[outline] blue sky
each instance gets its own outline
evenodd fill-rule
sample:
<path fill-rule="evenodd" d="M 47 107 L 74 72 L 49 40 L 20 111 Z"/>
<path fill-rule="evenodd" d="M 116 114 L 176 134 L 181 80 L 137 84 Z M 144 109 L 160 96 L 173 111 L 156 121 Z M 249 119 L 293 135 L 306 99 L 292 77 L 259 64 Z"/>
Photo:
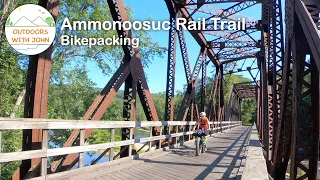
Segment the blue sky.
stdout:
<path fill-rule="evenodd" d="M 150 17 L 154 20 L 169 20 L 169 14 L 165 4 L 164 0 L 124 0 L 125 4 L 126 4 L 132 7 L 134 12 L 134 16 L 136 20 L 144 20 Z M 148 77 L 148 81 L 149 87 L 152 93 L 164 92 L 166 88 L 166 84 L 167 54 L 165 54 L 163 58 L 157 58 L 148 66 L 150 67 L 144 69 Z M 88 64 L 88 74 L 90 79 L 97 84 L 97 87 L 104 87 L 108 81 L 110 77 L 104 76 L 95 64 Z M 176 83 L 175 90 L 183 90 L 183 85 L 186 83 L 179 45 L 177 48 Z M 199 46 L 191 36 L 188 32 L 185 32 L 191 68 L 192 69 L 199 52 L 200 48 Z M 168 31 L 150 31 L 154 42 L 158 42 L 161 46 L 168 47 Z M 261 19 L 261 5 L 256 5 L 240 13 L 242 14 L 257 19 Z M 230 3 L 216 4 L 215 6 L 219 8 L 224 8 L 229 7 L 233 4 Z M 213 68 L 211 63 L 208 68 L 208 76 L 212 75 Z M 242 75 L 251 79 L 250 73 L 236 73 Z M 245 63 L 244 68 L 248 67 L 253 61 Z M 258 72 L 254 71 L 254 75 Z"/>

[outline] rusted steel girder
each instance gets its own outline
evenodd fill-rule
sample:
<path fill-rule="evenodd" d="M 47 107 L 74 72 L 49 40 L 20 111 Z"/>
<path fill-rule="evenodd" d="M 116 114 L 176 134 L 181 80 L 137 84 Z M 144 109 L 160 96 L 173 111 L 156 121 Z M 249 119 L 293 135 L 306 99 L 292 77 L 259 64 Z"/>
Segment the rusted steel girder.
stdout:
<path fill-rule="evenodd" d="M 225 120 L 228 121 L 241 121 L 241 97 L 236 94 L 233 95 L 235 96 L 230 96 L 230 97 L 227 109 L 226 116 Z"/>
<path fill-rule="evenodd" d="M 294 8 L 298 18 L 297 19 L 301 24 L 303 31 L 305 35 L 311 51 L 314 57 L 317 67 L 320 67 L 320 37 L 319 18 L 320 5 L 319 1 L 315 0 L 297 0 L 299 1 L 295 1 L 295 3 Z"/>
<path fill-rule="evenodd" d="M 291 139 L 292 123 L 292 92 L 292 68 L 291 45 L 291 38 L 286 40 L 287 41 L 285 59 L 283 73 L 282 92 L 280 109 L 280 113 L 278 122 L 276 142 L 275 146 L 275 150 L 273 156 L 273 161 L 274 165 L 272 171 L 273 177 L 276 179 L 284 179 L 285 177 L 290 156 Z"/>
<path fill-rule="evenodd" d="M 210 95 L 209 102 L 207 106 L 208 108 L 208 112 L 207 110 L 208 114 L 209 120 L 215 122 L 213 121 L 217 121 L 217 116 L 216 97 L 218 89 L 218 82 L 219 82 L 218 80 L 220 76 L 221 72 L 219 71 L 221 70 L 217 71 L 215 76 L 213 84 Z"/>
<path fill-rule="evenodd" d="M 234 92 L 234 85 L 231 85 L 229 91 L 229 95 L 227 107 L 226 116 L 226 121 L 230 121 L 231 115 L 231 110 L 233 102 L 234 101 L 232 101 L 234 97 L 236 94 Z"/>
<path fill-rule="evenodd" d="M 243 2 L 243 0 L 185 0 L 186 6 L 189 5 L 194 5 L 201 6 L 205 4 L 209 4 L 222 3 L 226 3 L 239 2 Z M 253 0 L 246 0 L 246 2 L 255 1 Z M 256 2 L 260 2 L 260 0 L 255 0 Z"/>
<path fill-rule="evenodd" d="M 207 11 L 203 11 L 201 12 L 206 13 L 211 15 L 213 15 L 208 18 L 206 18 L 207 20 L 211 18 L 217 18 L 234 20 L 238 20 L 238 18 L 245 18 L 250 21 L 249 22 L 253 21 L 257 21 L 255 19 L 245 16 L 238 14 L 242 11 L 257 4 L 257 2 L 253 1 L 249 1 L 247 2 L 240 2 L 234 5 L 229 7 L 230 8 L 222 9 L 218 9 L 218 12 L 216 12 L 212 13 L 211 11 L 205 12 Z"/>
<path fill-rule="evenodd" d="M 203 47 L 200 51 L 196 62 L 192 73 L 191 78 L 189 82 L 183 99 L 180 106 L 177 117 L 179 121 L 180 120 L 185 121 L 190 107 L 194 107 L 193 105 L 195 101 L 195 90 L 198 80 L 198 78 L 204 62 L 207 62 L 205 61 L 207 50 L 207 48 Z M 193 112 L 193 109 L 191 109 L 191 112 Z M 192 118 L 193 118 L 192 114 L 191 117 Z"/>
<path fill-rule="evenodd" d="M 197 12 L 207 14 L 211 16 L 205 19 L 208 20 L 211 18 L 217 18 L 233 20 L 238 20 L 238 18 L 245 18 L 250 22 L 255 21 L 257 20 L 240 14 L 238 13 L 252 6 L 257 4 L 256 2 L 252 1 L 250 2 L 241 2 L 234 5 L 230 7 L 225 9 L 221 9 L 213 6 L 208 6 L 207 4 L 204 8 L 200 8 L 204 6 L 200 5 L 196 7 L 194 6 L 187 6 L 185 7 L 189 10 L 193 10 L 191 14 L 192 15 L 196 13 Z"/>
<path fill-rule="evenodd" d="M 206 29 L 201 30 L 204 31 L 222 31 L 220 30 L 227 31 L 237 31 L 238 28 L 243 28 L 238 26 L 236 30 L 229 30 L 228 28 L 228 24 L 222 23 L 214 23 L 214 21 L 212 20 L 208 20 L 205 25 Z M 253 22 L 255 23 L 246 23 L 244 28 L 249 30 L 253 29 L 257 29 L 257 26 L 260 24 L 257 22 Z"/>
<path fill-rule="evenodd" d="M 268 112 L 268 104 L 267 99 L 268 101 L 267 81 L 266 62 L 264 55 L 263 57 L 264 53 L 262 49 L 261 51 L 257 56 L 259 66 L 260 70 L 261 88 L 261 104 L 261 120 L 262 132 L 261 130 L 262 136 L 262 144 L 265 151 L 265 156 L 268 157 L 269 151 L 268 152 L 269 144 L 269 131 Z"/>
<path fill-rule="evenodd" d="M 292 88 L 292 66 L 291 45 L 293 34 L 293 23 L 294 13 L 292 0 L 286 0 L 286 6 L 285 4 L 286 10 L 286 46 L 283 65 L 282 84 L 280 107 L 278 123 L 277 129 L 274 130 L 277 131 L 276 137 L 275 148 L 273 155 L 273 166 L 270 173 L 276 179 L 285 179 L 288 164 L 290 156 L 291 143 L 292 121 L 292 98 L 293 93 Z"/>
<path fill-rule="evenodd" d="M 255 54 L 257 53 L 254 51 L 250 52 L 249 52 L 245 54 L 229 54 L 225 55 L 223 54 L 218 56 L 222 59 L 226 59 L 220 62 L 224 64 L 225 64 L 240 60 L 250 58 L 255 58 L 256 56 Z"/>
<path fill-rule="evenodd" d="M 234 41 L 230 41 L 224 42 L 226 41 L 219 42 L 215 41 L 211 41 L 210 44 L 211 47 L 214 48 L 224 49 L 225 48 L 240 48 L 247 47 L 258 48 L 259 46 L 259 44 L 255 41 L 240 41 L 242 42 Z"/>
<path fill-rule="evenodd" d="M 190 33 L 199 45 L 201 47 L 206 47 L 208 45 L 205 37 L 202 33 L 201 31 L 189 31 Z M 183 18 L 186 18 L 187 22 L 194 21 L 192 17 L 184 6 L 180 4 L 179 9 Z M 215 54 L 212 49 L 208 49 L 207 51 L 207 55 L 213 63 L 215 66 L 219 66 L 220 64 L 219 60 Z"/>
<path fill-rule="evenodd" d="M 224 114 L 224 94 L 223 83 L 224 85 L 223 76 L 223 65 L 219 65 L 221 66 L 217 67 L 221 73 L 218 80 L 219 82 L 218 81 L 219 95 L 218 93 L 219 97 L 218 99 L 219 101 L 218 106 L 217 110 L 218 108 L 218 122 L 221 122 L 223 120 Z M 222 129 L 221 130 L 222 132 Z"/>
<path fill-rule="evenodd" d="M 319 61 L 320 55 L 319 44 L 320 40 L 319 35 L 319 29 L 316 24 L 318 20 L 320 7 L 318 1 L 298 1 L 286 0 L 286 21 L 287 35 L 285 65 L 283 72 L 283 85 L 281 105 L 277 133 L 276 147 L 274 155 L 274 166 L 271 172 L 274 178 L 283 179 L 285 175 L 290 155 L 291 156 L 290 179 L 315 179 L 317 172 L 318 136 L 318 122 L 311 121 L 307 123 L 312 128 L 306 128 L 304 120 L 311 116 L 312 120 L 319 118 L 317 106 L 319 102 L 317 89 L 318 83 Z M 293 66 L 294 70 L 293 77 L 294 81 L 292 83 L 291 62 L 291 53 L 294 61 Z M 301 177 L 297 176 L 298 169 L 306 173 Z M 305 62 L 306 55 L 310 55 L 310 62 Z M 308 109 L 309 113 L 302 111 L 300 109 Z M 311 105 L 306 107 L 306 99 Z M 304 97 L 311 97 L 311 102 Z M 292 98 L 294 107 L 292 112 Z M 293 122 L 290 120 L 293 114 Z M 305 141 L 311 141 L 306 145 Z M 292 123 L 293 130 L 290 128 Z M 316 63 L 317 69 L 315 67 Z"/>
<path fill-rule="evenodd" d="M 304 31 L 303 24 L 299 18 L 300 14 L 296 13 L 297 15 L 294 19 L 294 24 L 293 28 L 295 32 L 293 35 L 291 47 L 292 47 L 293 75 L 293 106 L 292 137 L 291 156 L 290 179 L 317 179 L 317 168 L 319 156 L 319 71 L 320 67 L 316 63 L 315 55 L 320 55 L 311 50 L 318 47 L 311 48 L 312 43 L 309 42 L 307 38 L 311 34 L 308 34 Z M 299 178 L 298 170 L 302 171 L 303 175 Z M 302 2 L 295 2 L 298 4 Z M 307 59 L 309 56 L 310 60 Z"/>
<path fill-rule="evenodd" d="M 175 81 L 176 61 L 176 42 L 177 34 L 175 28 L 176 21 L 177 15 L 176 11 L 171 0 L 165 0 L 166 3 L 169 11 L 170 17 L 170 23 L 171 27 L 169 31 L 168 53 L 167 76 L 166 92 L 165 113 L 165 121 L 173 121 L 174 117 L 174 97 Z M 164 134 L 168 134 L 171 130 L 166 127 L 165 126 L 164 133 Z"/>
<path fill-rule="evenodd" d="M 253 56 L 252 55 L 257 53 L 259 49 L 256 48 L 258 47 L 249 47 L 243 46 L 245 47 L 233 48 L 226 48 L 219 50 L 219 52 L 217 54 L 218 57 L 222 56 L 223 57 L 227 56 L 234 57 L 240 57 L 245 55 L 249 55 Z"/>
<path fill-rule="evenodd" d="M 274 165 L 273 160 L 273 155 L 275 151 L 278 151 L 278 149 L 275 149 L 277 133 L 278 119 L 280 108 L 280 104 L 282 84 L 283 63 L 284 49 L 283 27 L 281 1 L 279 0 L 271 0 L 269 7 L 269 41 L 268 64 L 268 68 L 271 73 L 269 75 L 269 84 L 271 85 L 269 103 L 270 132 L 270 154 L 269 158 L 272 166 Z M 272 171 L 273 167 L 269 167 L 269 170 L 272 176 Z"/>
<path fill-rule="evenodd" d="M 151 95 L 148 87 L 139 53 L 134 48 L 124 45 L 122 47 L 125 54 L 121 64 L 119 68 L 94 102 L 82 119 L 85 120 L 100 120 L 104 113 L 111 103 L 112 100 L 115 96 L 121 85 L 125 82 L 125 97 L 128 102 L 135 102 L 136 93 L 138 93 L 145 113 L 148 120 L 153 121 L 159 121 Z M 127 20 L 125 8 L 122 0 L 107 0 L 114 21 L 123 21 Z M 76 162 L 78 154 L 72 154 L 65 157 L 60 157 L 53 162 L 50 169 L 54 172 L 61 165 L 61 170 L 66 170 L 72 168 Z M 135 120 L 135 103 L 130 104 L 126 103 L 124 105 L 124 111 L 123 115 L 125 120 Z M 77 139 L 80 131 L 74 130 L 64 146 L 72 146 Z M 119 36 L 132 38 L 132 31 L 124 31 L 118 30 L 118 34 Z M 85 138 L 88 138 L 93 130 L 86 130 Z M 123 129 L 123 138 L 127 137 L 128 129 Z M 121 156 L 122 157 L 128 155 L 129 150 L 125 151 L 123 150 Z"/>
<path fill-rule="evenodd" d="M 26 83 L 26 90 L 24 110 L 24 118 L 46 118 L 47 111 L 48 93 L 50 77 L 51 56 L 53 47 L 52 46 L 47 50 L 39 55 L 31 56 L 29 58 L 29 62 Z M 23 130 L 22 145 L 22 151 L 35 150 L 42 148 L 42 130 L 36 129 L 30 130 Z M 29 160 L 24 160 L 17 171 L 16 171 L 12 177 L 15 180 L 19 179 L 23 179 L 27 174 L 33 171 L 35 167 L 39 165 L 41 161 L 40 159 L 33 159 Z M 58 14 L 59 0 L 40 0 L 38 4 L 43 7 L 47 9 L 52 15 L 55 21 L 56 21 Z M 35 175 L 35 176 L 39 175 L 39 171 Z"/>
<path fill-rule="evenodd" d="M 242 72 L 246 71 L 250 71 L 247 69 L 237 69 L 237 71 L 229 71 L 228 73 L 224 73 L 224 75 L 228 75 Z M 256 70 L 259 68 L 251 68 L 251 70 Z"/>
<path fill-rule="evenodd" d="M 269 0 L 262 0 L 262 17 L 260 29 L 261 29 L 261 36 L 262 46 L 260 51 L 257 55 L 258 65 L 260 72 L 260 105 L 261 111 L 260 118 L 261 134 L 260 138 L 261 138 L 265 156 L 266 158 L 267 164 L 269 167 L 269 160 L 268 160 L 270 155 L 269 146 L 269 128 L 268 107 L 268 84 L 267 71 L 267 67 L 266 65 L 268 61 L 267 62 L 269 47 L 269 43 L 268 39 L 269 35 L 269 24 L 268 26 L 269 20 L 269 7 L 270 5 Z"/>
<path fill-rule="evenodd" d="M 222 42 L 231 40 L 234 41 L 240 42 L 244 41 L 248 41 L 255 40 L 249 35 L 258 31 L 258 29 L 249 29 L 245 32 L 241 30 L 239 31 L 230 32 L 226 31 L 204 31 L 203 34 L 205 34 L 218 37 L 212 41 Z"/>
<path fill-rule="evenodd" d="M 202 62 L 202 72 L 201 87 L 201 110 L 202 112 L 206 112 L 206 93 L 207 77 L 207 64 L 206 60 Z"/>

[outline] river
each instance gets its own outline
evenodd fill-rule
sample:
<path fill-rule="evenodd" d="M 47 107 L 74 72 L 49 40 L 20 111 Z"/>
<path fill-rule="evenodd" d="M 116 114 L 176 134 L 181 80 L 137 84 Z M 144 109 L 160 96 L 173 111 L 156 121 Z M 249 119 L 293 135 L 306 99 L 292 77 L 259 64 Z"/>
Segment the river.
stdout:
<path fill-rule="evenodd" d="M 84 159 L 85 165 L 86 166 L 91 164 L 91 162 L 98 158 L 101 155 L 97 153 L 94 153 L 96 154 L 90 156 L 88 152 L 86 152 L 85 155 Z M 147 137 L 149 137 L 149 132 L 142 130 L 144 131 L 140 130 L 136 130 L 135 133 L 135 138 L 137 139 Z M 108 154 L 107 152 L 106 156 L 105 156 L 99 160 L 97 164 L 105 162 L 108 162 L 109 160 Z M 77 168 L 77 164 L 76 166 L 73 168 Z"/>

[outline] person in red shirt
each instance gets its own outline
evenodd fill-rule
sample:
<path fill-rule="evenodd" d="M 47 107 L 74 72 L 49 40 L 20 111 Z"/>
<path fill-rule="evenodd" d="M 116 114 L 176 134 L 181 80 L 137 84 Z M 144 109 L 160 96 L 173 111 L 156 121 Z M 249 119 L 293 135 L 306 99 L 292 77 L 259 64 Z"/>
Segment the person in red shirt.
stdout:
<path fill-rule="evenodd" d="M 210 129 L 209 119 L 206 117 L 206 113 L 205 112 L 201 112 L 200 114 L 200 118 L 198 119 L 196 124 L 193 130 L 195 130 L 197 127 L 197 129 L 201 129 L 205 131 Z M 207 134 L 205 137 L 206 143 L 207 141 Z"/>

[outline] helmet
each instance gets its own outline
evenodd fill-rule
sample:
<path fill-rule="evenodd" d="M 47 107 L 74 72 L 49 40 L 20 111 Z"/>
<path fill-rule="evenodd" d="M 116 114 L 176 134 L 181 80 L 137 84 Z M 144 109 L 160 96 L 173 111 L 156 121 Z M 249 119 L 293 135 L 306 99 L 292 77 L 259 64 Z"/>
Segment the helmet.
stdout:
<path fill-rule="evenodd" d="M 201 117 L 205 117 L 206 115 L 206 113 L 205 112 L 201 112 L 200 115 Z"/>

